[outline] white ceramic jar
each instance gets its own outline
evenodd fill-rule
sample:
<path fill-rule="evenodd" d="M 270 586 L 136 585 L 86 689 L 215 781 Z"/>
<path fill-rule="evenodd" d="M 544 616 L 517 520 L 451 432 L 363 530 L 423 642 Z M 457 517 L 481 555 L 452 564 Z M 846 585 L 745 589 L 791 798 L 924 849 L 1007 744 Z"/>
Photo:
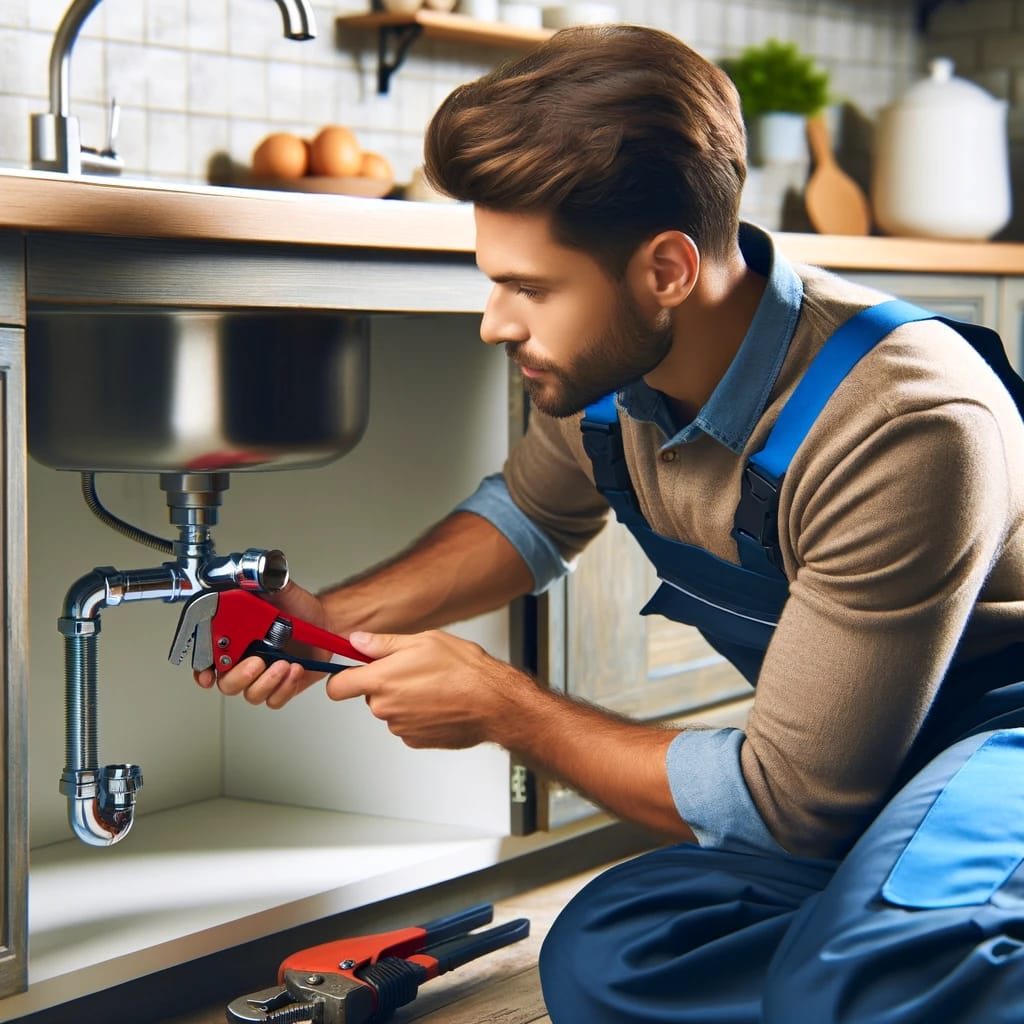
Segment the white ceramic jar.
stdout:
<path fill-rule="evenodd" d="M 1012 212 L 1007 135 L 1007 104 L 970 82 L 954 76 L 952 60 L 939 57 L 930 64 L 930 77 L 914 85 L 901 100 L 882 110 L 877 121 L 871 197 L 875 221 L 884 232 L 893 235 L 971 240 L 988 239 L 1006 225 Z"/>

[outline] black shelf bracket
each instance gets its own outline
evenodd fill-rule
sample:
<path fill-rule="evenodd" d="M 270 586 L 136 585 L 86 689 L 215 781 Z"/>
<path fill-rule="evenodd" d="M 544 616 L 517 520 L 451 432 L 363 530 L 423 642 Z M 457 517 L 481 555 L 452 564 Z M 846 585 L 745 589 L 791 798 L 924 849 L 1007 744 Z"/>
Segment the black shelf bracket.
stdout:
<path fill-rule="evenodd" d="M 388 95 L 391 77 L 402 65 L 410 48 L 422 33 L 422 26 L 416 23 L 381 26 L 378 31 L 378 95 Z"/>
<path fill-rule="evenodd" d="M 924 33 L 928 27 L 931 15 L 935 10 L 943 4 L 947 0 L 918 0 L 916 7 L 916 27 L 919 33 Z M 957 0 L 961 5 L 967 0 Z"/>

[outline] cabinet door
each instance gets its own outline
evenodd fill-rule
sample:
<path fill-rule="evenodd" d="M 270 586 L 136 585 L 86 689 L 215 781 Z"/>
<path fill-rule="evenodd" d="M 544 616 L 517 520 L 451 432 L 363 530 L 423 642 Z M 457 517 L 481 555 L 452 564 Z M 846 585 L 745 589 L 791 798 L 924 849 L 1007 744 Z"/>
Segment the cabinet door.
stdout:
<path fill-rule="evenodd" d="M 739 673 L 705 642 L 697 630 L 654 615 L 642 616 L 638 613 L 659 584 L 654 569 L 627 529 L 612 520 L 579 558 L 576 570 L 547 593 L 539 603 L 539 673 L 553 688 L 639 721 L 658 721 L 692 718 L 712 724 L 742 724 L 742 716 L 734 718 L 736 701 L 751 695 L 751 687 Z M 593 805 L 555 780 L 540 780 L 537 817 L 541 827 L 554 828 L 595 812 Z"/>
<path fill-rule="evenodd" d="M 0 842 L 6 855 L 0 862 L 0 998 L 27 988 L 27 890 L 28 848 L 26 682 L 27 615 L 25 605 L 26 579 L 25 444 L 23 405 L 23 329 L 0 327 L 0 471 L 4 485 L 0 497 L 0 528 L 3 587 L 0 592 L 4 629 L 0 635 L 0 741 L 3 745 L 4 776 L 0 791 Z"/>
<path fill-rule="evenodd" d="M 995 277 L 963 275 L 876 272 L 841 272 L 844 278 L 877 288 L 942 315 L 998 329 L 1000 312 L 999 282 Z"/>
<path fill-rule="evenodd" d="M 1024 373 L 1024 278 L 1004 278 L 1000 283 L 999 316 L 997 327 L 1001 335 L 1011 363 L 1019 373 Z"/>

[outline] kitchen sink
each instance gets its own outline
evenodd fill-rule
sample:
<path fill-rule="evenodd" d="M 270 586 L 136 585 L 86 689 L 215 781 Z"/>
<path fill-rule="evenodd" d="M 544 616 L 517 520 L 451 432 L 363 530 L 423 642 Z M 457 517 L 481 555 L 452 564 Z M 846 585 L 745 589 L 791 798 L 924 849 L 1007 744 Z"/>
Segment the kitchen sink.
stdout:
<path fill-rule="evenodd" d="M 51 468 L 76 471 L 199 472 L 268 470 L 317 466 L 342 456 L 357 444 L 367 425 L 369 385 L 369 320 L 366 316 L 319 311 L 41 305 L 28 311 L 26 358 L 29 451 L 36 460 Z"/>

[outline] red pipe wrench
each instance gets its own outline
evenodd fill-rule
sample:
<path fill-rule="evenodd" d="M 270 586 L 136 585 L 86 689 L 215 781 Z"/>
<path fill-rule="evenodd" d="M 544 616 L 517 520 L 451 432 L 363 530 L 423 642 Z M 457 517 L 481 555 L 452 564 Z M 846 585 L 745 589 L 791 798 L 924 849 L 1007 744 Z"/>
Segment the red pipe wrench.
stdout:
<path fill-rule="evenodd" d="M 200 671 L 211 668 L 224 673 L 245 657 L 257 655 L 269 663 L 280 660 L 296 663 L 315 671 L 335 673 L 351 666 L 341 663 L 317 661 L 287 653 L 283 648 L 291 640 L 323 649 L 364 664 L 372 659 L 358 651 L 344 638 L 297 618 L 290 617 L 251 592 L 235 589 L 221 591 L 204 591 L 189 599 L 183 607 L 168 657 L 172 664 L 179 665 L 191 649 L 193 670 Z"/>
<path fill-rule="evenodd" d="M 470 935 L 469 930 L 491 922 L 494 908 L 485 903 L 415 927 L 328 942 L 295 953 L 281 963 L 278 974 L 279 987 L 260 990 L 232 1001 L 226 1010 L 229 1022 L 312 1022 L 316 1024 L 365 1024 L 387 1020 L 396 1009 L 414 1000 L 420 984 L 483 955 L 529 936 L 529 919 L 522 918 Z"/>

